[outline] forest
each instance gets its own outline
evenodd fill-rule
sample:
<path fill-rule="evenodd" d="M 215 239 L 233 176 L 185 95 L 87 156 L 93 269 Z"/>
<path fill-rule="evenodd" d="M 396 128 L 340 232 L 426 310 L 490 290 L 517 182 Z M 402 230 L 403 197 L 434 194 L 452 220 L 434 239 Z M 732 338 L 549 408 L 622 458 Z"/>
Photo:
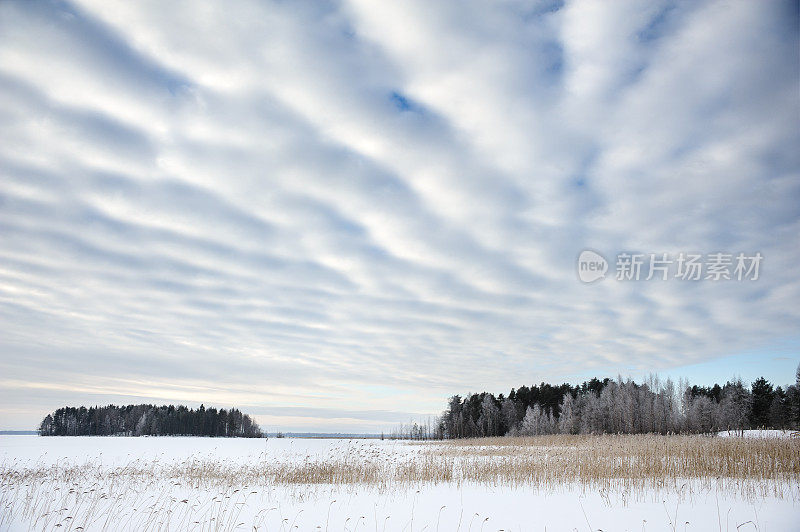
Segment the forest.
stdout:
<path fill-rule="evenodd" d="M 262 437 L 263 433 L 258 425 L 250 416 L 235 409 L 227 409 L 205 408 L 203 404 L 196 410 L 182 406 L 160 406 L 142 404 L 121 406 L 111 405 L 99 407 L 63 407 L 46 416 L 39 426 L 39 434 L 43 436 L 105 436 L 109 435 L 132 436 L 177 436 L 244 437 Z"/>
<path fill-rule="evenodd" d="M 397 427 L 388 436 L 392 438 L 428 439 L 449 439 L 514 435 L 629 433 L 713 433 L 721 431 L 741 431 L 752 428 L 800 429 L 800 367 L 797 368 L 796 383 L 785 388 L 775 387 L 761 376 L 748 386 L 739 379 L 704 387 L 652 376 L 640 384 L 630 379 L 592 379 L 576 386 L 568 384 L 554 385 L 544 383 L 512 389 L 507 395 L 484 393 L 452 396 L 441 416 L 425 424 L 414 423 Z M 182 406 L 158 406 L 142 404 L 125 406 L 63 407 L 45 417 L 39 428 L 40 435 L 122 435 L 131 436 L 182 435 L 224 437 L 262 437 L 263 433 L 256 422 L 236 409 L 199 408 L 195 410 Z"/>
<path fill-rule="evenodd" d="M 797 368 L 796 382 L 785 389 L 775 387 L 762 376 L 747 386 L 739 379 L 707 387 L 692 386 L 680 380 L 677 385 L 671 380 L 652 376 L 640 384 L 628 379 L 593 379 L 577 386 L 568 384 L 523 386 L 496 397 L 490 393 L 470 394 L 463 398 L 458 395 L 451 397 L 446 410 L 432 425 L 415 425 L 406 429 L 409 437 L 423 439 L 430 437 L 447 439 L 511 435 L 627 433 L 712 433 L 728 430 L 741 431 L 752 428 L 800 429 L 800 367 Z"/>

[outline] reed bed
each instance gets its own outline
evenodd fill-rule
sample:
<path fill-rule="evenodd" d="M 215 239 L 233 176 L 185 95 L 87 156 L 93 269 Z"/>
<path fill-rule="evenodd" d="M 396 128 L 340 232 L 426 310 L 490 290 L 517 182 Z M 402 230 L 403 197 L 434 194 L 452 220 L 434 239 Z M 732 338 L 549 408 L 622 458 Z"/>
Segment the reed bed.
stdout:
<path fill-rule="evenodd" d="M 800 438 L 724 438 L 697 436 L 621 435 L 554 435 L 528 438 L 498 438 L 455 441 L 432 447 L 428 453 L 446 457 L 460 457 L 464 475 L 474 480 L 483 481 L 496 476 L 505 481 L 527 480 L 532 483 L 547 481 L 570 482 L 576 481 L 584 483 L 607 479 L 650 479 L 725 478 L 797 484 L 800 480 Z M 481 464 L 491 467 L 492 475 L 471 468 Z"/>
<path fill-rule="evenodd" d="M 208 456 L 181 460 L 134 460 L 122 466 L 63 462 L 52 465 L 0 463 L 0 531 L 12 523 L 26 522 L 30 528 L 46 530 L 126 529 L 147 530 L 171 529 L 176 521 L 187 529 L 229 530 L 238 528 L 237 516 L 249 499 L 257 499 L 267 512 L 272 491 L 278 489 L 302 500 L 330 487 L 391 493 L 411 492 L 424 486 L 469 484 L 539 491 L 570 489 L 595 490 L 635 497 L 656 496 L 662 492 L 683 493 L 693 490 L 716 490 L 751 500 L 766 497 L 800 499 L 800 439 L 718 438 L 698 436 L 620 435 L 556 435 L 527 438 L 501 438 L 391 445 L 360 443 L 337 448 L 328 453 L 283 460 L 263 454 L 247 462 L 228 462 Z"/>

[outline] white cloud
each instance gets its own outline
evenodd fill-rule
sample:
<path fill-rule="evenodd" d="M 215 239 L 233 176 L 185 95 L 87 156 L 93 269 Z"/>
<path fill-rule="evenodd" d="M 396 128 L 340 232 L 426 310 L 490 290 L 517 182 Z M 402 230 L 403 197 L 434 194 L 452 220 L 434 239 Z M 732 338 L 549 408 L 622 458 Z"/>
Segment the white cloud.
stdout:
<path fill-rule="evenodd" d="M 343 417 L 363 423 L 380 421 L 372 414 L 354 414 L 364 403 L 381 412 L 436 412 L 447 395 L 586 374 L 674 367 L 772 343 L 797 334 L 800 286 L 793 276 L 799 258 L 798 27 L 779 4 L 696 2 L 555 3 L 405 2 L 152 4 L 83 0 L 72 4 L 3 2 L 0 50 L 0 296 L 2 367 L 10 405 L 45 387 L 56 401 L 88 401 L 100 397 L 226 402 L 260 409 L 303 408 L 309 420 Z M 586 246 L 604 252 L 763 252 L 763 277 L 756 283 L 604 282 L 589 286 L 577 282 L 573 261 Z"/>

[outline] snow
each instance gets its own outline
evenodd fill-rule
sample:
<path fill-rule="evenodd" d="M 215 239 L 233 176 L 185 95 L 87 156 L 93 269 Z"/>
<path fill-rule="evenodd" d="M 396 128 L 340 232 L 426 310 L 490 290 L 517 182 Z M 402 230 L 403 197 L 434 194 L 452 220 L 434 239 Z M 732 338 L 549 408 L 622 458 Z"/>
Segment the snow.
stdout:
<path fill-rule="evenodd" d="M 67 510 L 51 515 L 50 528 L 60 521 L 68 528 L 135 530 L 158 528 L 193 530 L 219 529 L 260 530 L 400 531 L 595 530 L 757 530 L 781 531 L 798 530 L 800 503 L 795 496 L 781 499 L 769 496 L 748 501 L 725 491 L 701 489 L 688 480 L 679 491 L 649 491 L 635 496 L 608 489 L 586 490 L 577 485 L 542 492 L 525 486 L 478 485 L 442 483 L 383 490 L 367 485 L 228 485 L 203 488 L 155 475 L 125 485 L 107 479 L 94 486 L 70 486 L 69 482 L 13 489 L 7 483 L 2 484 L 0 530 L 28 530 L 32 519 L 21 514 L 21 498 L 31 493 L 47 494 L 59 503 L 52 508 Z M 110 471 L 139 460 L 159 463 L 154 471 L 189 460 L 214 461 L 231 467 L 265 460 L 275 463 L 293 463 L 305 460 L 319 460 L 348 453 L 380 460 L 407 460 L 426 447 L 397 441 L 317 439 L 220 439 L 185 437 L 144 438 L 0 436 L 0 465 L 4 472 L 36 468 L 76 466 Z M 80 521 L 91 505 L 86 501 L 94 501 L 94 521 Z"/>
<path fill-rule="evenodd" d="M 737 431 L 723 431 L 716 433 L 720 437 L 735 437 L 756 438 L 781 438 L 798 437 L 792 435 L 796 434 L 800 436 L 799 431 L 767 429 L 769 430 L 747 430 L 743 431 L 743 434 Z"/>

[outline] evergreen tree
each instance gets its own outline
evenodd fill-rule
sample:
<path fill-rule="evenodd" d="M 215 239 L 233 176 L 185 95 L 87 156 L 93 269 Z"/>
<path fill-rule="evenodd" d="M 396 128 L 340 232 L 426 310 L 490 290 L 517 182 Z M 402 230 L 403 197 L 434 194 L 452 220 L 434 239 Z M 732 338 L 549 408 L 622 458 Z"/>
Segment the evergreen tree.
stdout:
<path fill-rule="evenodd" d="M 750 423 L 752 427 L 759 428 L 763 428 L 770 425 L 770 410 L 774 396 L 773 386 L 765 379 L 762 377 L 752 383 L 751 387 L 752 401 L 752 409 L 750 415 Z"/>
<path fill-rule="evenodd" d="M 787 401 L 787 395 L 780 386 L 775 389 L 769 411 L 770 424 L 773 428 L 780 429 L 785 429 L 790 425 L 789 412 Z"/>
<path fill-rule="evenodd" d="M 261 437 L 262 433 L 258 425 L 248 416 L 235 409 L 229 410 L 206 409 L 202 404 L 199 410 L 188 409 L 184 406 L 158 406 L 141 404 L 122 406 L 110 405 L 102 407 L 81 408 L 69 407 L 59 408 L 52 414 L 48 414 L 41 423 L 39 429 L 40 434 L 45 436 L 110 435 L 140 436 L 149 435 L 181 435 L 235 437 Z"/>

